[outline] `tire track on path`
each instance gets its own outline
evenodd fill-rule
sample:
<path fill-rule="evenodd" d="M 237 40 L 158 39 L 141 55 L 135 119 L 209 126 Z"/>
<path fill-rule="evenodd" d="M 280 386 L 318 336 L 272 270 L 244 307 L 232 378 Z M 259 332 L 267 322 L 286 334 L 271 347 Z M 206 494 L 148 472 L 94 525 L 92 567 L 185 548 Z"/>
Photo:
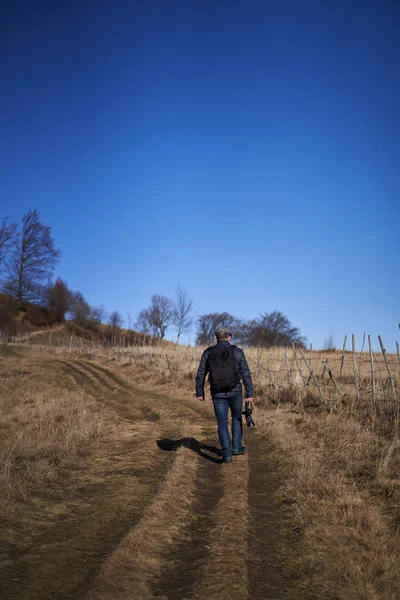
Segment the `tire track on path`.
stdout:
<path fill-rule="evenodd" d="M 84 596 L 85 600 L 132 600 L 149 600 L 154 597 L 152 590 L 153 582 L 159 577 L 164 564 L 169 559 L 171 547 L 181 535 L 180 522 L 186 520 L 191 512 L 194 499 L 193 491 L 198 465 L 196 457 L 180 448 L 164 482 L 153 502 L 136 526 L 122 539 L 119 545 L 104 564 L 88 593 Z"/>
<path fill-rule="evenodd" d="M 109 406 L 117 409 L 120 419 L 125 419 L 128 423 L 141 418 L 147 421 L 154 422 L 161 420 L 159 414 L 151 407 L 138 402 L 132 402 L 132 394 L 137 395 L 133 389 L 118 377 L 112 378 L 110 372 L 104 372 L 101 368 L 97 369 L 94 365 L 83 361 L 59 361 L 65 372 L 70 374 L 78 385 L 82 385 L 84 389 L 89 385 L 95 386 L 95 390 L 92 390 L 95 396 L 101 397 L 103 401 L 107 401 Z M 106 395 L 103 390 L 107 390 Z M 117 389 L 115 385 L 119 386 Z"/>
<path fill-rule="evenodd" d="M 247 579 L 249 597 L 262 600 L 276 600 L 284 595 L 285 587 L 285 580 L 281 563 L 280 547 L 281 543 L 281 522 L 284 515 L 276 497 L 279 481 L 276 471 L 277 465 L 271 445 L 254 430 L 247 430 L 248 462 L 247 473 L 241 464 L 242 478 L 248 477 L 248 527 L 246 533 L 248 544 L 248 556 L 241 580 Z M 154 597 L 178 598 L 197 598 L 212 590 L 215 582 L 207 583 L 207 577 L 200 576 L 213 544 L 212 539 L 220 537 L 221 532 L 215 531 L 216 521 L 215 509 L 221 499 L 222 491 L 220 477 L 221 469 L 210 461 L 202 459 L 199 467 L 196 497 L 191 522 L 181 524 L 183 529 L 181 541 L 174 546 L 163 570 L 163 575 L 153 587 Z M 214 421 L 214 415 L 206 406 L 178 400 L 179 411 L 183 413 L 189 411 L 203 418 Z M 166 396 L 151 394 L 153 403 L 161 402 L 165 406 Z M 211 443 L 211 428 L 203 431 L 201 441 L 207 439 Z M 238 538 L 236 542 L 239 555 L 245 541 Z M 244 591 L 238 585 L 236 597 L 240 598 Z M 233 476 L 232 481 L 240 487 L 241 483 Z M 173 411 L 176 400 L 171 400 L 170 407 Z M 226 502 L 230 501 L 228 484 Z M 197 445 L 199 440 L 193 440 L 192 444 Z M 202 452 L 199 446 L 195 451 Z M 244 459 L 240 457 L 235 461 Z"/>
<path fill-rule="evenodd" d="M 203 564 L 210 552 L 212 532 L 215 527 L 215 506 L 220 501 L 223 492 L 221 482 L 221 461 L 210 436 L 210 428 L 203 428 L 201 440 L 191 439 L 185 440 L 187 447 L 187 453 L 191 451 L 197 453 L 199 462 L 194 493 L 194 500 L 191 513 L 187 522 L 180 522 L 180 539 L 174 543 L 159 577 L 152 587 L 152 592 L 154 597 L 187 599 L 191 597 Z M 169 446 L 163 439 L 165 450 L 174 450 L 173 445 Z"/>
<path fill-rule="evenodd" d="M 91 361 L 84 360 L 86 361 L 81 361 L 86 367 L 90 368 L 95 371 L 99 372 L 105 376 L 114 383 L 120 387 L 128 390 L 133 387 L 125 381 L 119 376 L 114 373 L 107 368 Z"/>
<path fill-rule="evenodd" d="M 206 598 L 211 600 L 245 600 L 249 598 L 248 592 L 247 569 L 247 550 L 248 506 L 247 500 L 248 462 L 248 456 L 238 456 L 230 463 L 221 465 L 222 494 L 220 498 L 215 504 L 214 513 L 214 525 L 210 537 L 210 550 L 200 566 L 196 584 L 190 598 L 194 600 L 202 600 Z"/>
<path fill-rule="evenodd" d="M 221 464 L 216 451 L 217 429 L 211 405 L 148 391 L 106 368 L 89 360 L 54 359 L 51 364 L 61 372 L 61 381 L 70 376 L 73 387 L 84 388 L 99 405 L 115 411 L 115 431 L 109 430 L 87 462 L 77 466 L 72 483 L 63 500 L 65 510 L 61 517 L 48 524 L 44 515 L 41 533 L 15 567 L 23 576 L 8 588 L 5 600 L 83 600 L 151 600 L 156 598 L 166 600 L 281 600 L 285 590 L 285 581 L 281 565 L 280 547 L 282 510 L 276 496 L 279 483 L 273 449 L 257 430 L 246 430 L 248 454 L 234 458 L 231 464 Z"/>
<path fill-rule="evenodd" d="M 246 443 L 249 453 L 249 480 L 248 495 L 250 519 L 249 526 L 249 554 L 248 567 L 249 597 L 255 600 L 281 600 L 284 596 L 286 585 L 282 564 L 281 544 L 282 546 L 284 511 L 277 497 L 279 486 L 279 478 L 277 461 L 274 455 L 274 449 L 270 443 L 256 431 L 248 430 L 246 438 Z"/>
<path fill-rule="evenodd" d="M 112 394 L 115 387 L 95 370 L 66 361 L 52 360 L 48 365 L 60 373 L 60 385 L 65 385 L 66 375 L 71 375 L 74 387 L 86 387 L 94 399 L 115 409 L 118 415 L 106 430 L 105 436 L 97 442 L 92 453 L 76 463 L 73 468 L 73 479 L 67 481 L 61 497 L 58 491 L 53 502 L 48 496 L 34 500 L 40 512 L 36 516 L 36 534 L 34 539 L 26 539 L 21 550 L 14 560 L 6 584 L 2 586 L 2 597 L 6 600 L 62 600 L 81 598 L 83 593 L 89 589 L 104 561 L 115 549 L 128 532 L 138 524 L 164 484 L 165 479 L 176 459 L 175 453 L 163 453 L 156 447 L 156 440 L 164 435 L 161 423 L 142 419 L 140 408 L 140 399 L 126 387 L 126 391 Z"/>
<path fill-rule="evenodd" d="M 129 395 L 133 393 L 136 397 L 141 397 L 140 410 L 142 416 L 151 421 L 158 420 L 155 409 L 159 408 L 173 418 L 179 420 L 186 417 L 190 418 L 197 417 L 202 419 L 214 421 L 214 417 L 213 412 L 209 405 L 201 404 L 195 399 L 191 400 L 184 398 L 161 394 L 157 392 L 147 390 L 130 382 L 125 380 L 120 376 L 113 373 L 108 369 L 104 367 L 85 360 L 78 360 L 68 361 L 60 361 L 70 369 L 71 374 L 75 377 L 78 384 L 85 385 L 89 383 L 106 387 L 114 395 L 118 393 L 118 397 L 119 408 L 123 405 L 128 409 L 130 406 Z M 121 389 L 116 389 L 116 385 Z"/>
<path fill-rule="evenodd" d="M 58 363 L 64 367 L 64 370 L 73 376 L 78 384 L 86 384 L 91 383 L 97 386 L 104 391 L 104 389 L 113 392 L 117 391 L 116 382 L 108 379 L 103 372 L 100 372 L 91 365 L 83 361 L 71 360 L 59 360 Z M 123 387 L 124 391 L 128 391 L 128 387 Z"/>
<path fill-rule="evenodd" d="M 212 455 L 207 453 L 210 449 L 201 444 L 205 435 L 201 435 L 201 441 L 187 435 L 189 430 L 196 433 L 203 427 L 204 418 L 210 418 L 211 410 L 200 405 L 186 401 L 136 389 L 111 372 L 86 361 L 63 361 L 62 367 L 71 373 L 79 385 L 85 382 L 96 388 L 96 395 L 104 396 L 104 389 L 106 390 L 105 395 L 113 394 L 109 399 L 110 406 L 116 405 L 120 414 L 122 409 L 123 417 L 128 421 L 142 419 L 152 422 L 160 420 L 159 412 L 163 414 L 164 421 L 162 426 L 168 427 L 168 431 L 156 436 L 160 440 L 168 440 L 170 444 L 182 446 L 189 445 L 185 452 L 189 458 L 193 451 L 199 451 L 207 457 L 200 460 L 200 471 L 204 463 L 207 472 L 201 478 L 199 486 L 201 498 L 195 497 L 194 501 L 200 506 L 211 498 L 203 488 L 203 484 L 207 481 L 212 480 L 211 488 L 215 486 L 215 470 L 219 465 L 211 462 Z M 91 587 L 98 589 L 96 582 L 102 569 L 108 572 L 107 561 L 101 569 L 92 569 L 80 591 L 87 593 L 89 597 L 97 597 L 99 592 L 94 593 Z M 200 528 L 199 535 L 207 539 L 209 511 L 201 511 L 201 515 L 196 520 Z M 122 540 L 131 534 L 126 534 L 123 538 L 119 537 L 118 543 L 107 548 L 107 554 L 111 556 L 115 553 L 119 554 L 119 546 L 124 544 Z M 146 515 L 147 508 L 144 509 L 134 525 L 131 520 L 127 525 L 134 529 L 140 526 L 142 518 Z M 169 477 L 170 470 L 173 466 L 172 453 L 161 452 L 161 455 L 169 455 L 169 470 L 164 475 L 163 482 Z M 195 553 L 199 560 L 206 548 L 195 545 Z M 153 502 L 163 492 L 164 482 L 158 487 L 157 495 L 153 495 Z M 123 389 L 115 395 L 115 384 Z M 170 564 L 170 555 L 164 557 L 166 564 Z M 138 407 L 137 394 L 143 399 Z M 162 429 L 160 422 L 156 431 L 161 433 Z M 135 593 L 137 598 L 141 597 L 139 588 Z M 132 404 L 132 393 L 137 400 Z M 213 473 L 209 472 L 209 465 L 213 468 Z M 186 573 L 186 587 L 188 583 L 188 573 Z M 189 573 L 195 574 L 196 569 L 192 569 Z M 103 585 L 108 586 L 100 575 Z M 183 432 L 187 437 L 179 437 Z M 169 516 L 165 528 L 171 520 Z M 216 457 L 214 453 L 214 460 L 219 461 Z M 140 469 L 134 473 L 140 474 Z M 160 444 L 157 449 L 162 450 Z M 193 461 L 193 457 L 187 462 Z M 165 564 L 163 568 L 168 568 Z M 195 508 L 194 513 L 198 512 Z"/>

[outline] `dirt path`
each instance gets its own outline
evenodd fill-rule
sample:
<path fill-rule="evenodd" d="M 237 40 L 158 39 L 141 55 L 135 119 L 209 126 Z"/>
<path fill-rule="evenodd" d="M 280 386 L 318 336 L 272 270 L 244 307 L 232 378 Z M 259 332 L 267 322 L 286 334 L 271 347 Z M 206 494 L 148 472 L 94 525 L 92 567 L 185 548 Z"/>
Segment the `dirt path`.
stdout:
<path fill-rule="evenodd" d="M 215 525 L 215 506 L 223 495 L 220 473 L 221 469 L 216 469 L 219 465 L 219 458 L 214 445 L 214 440 L 210 435 L 210 428 L 204 428 L 201 444 L 195 439 L 184 441 L 188 449 L 198 453 L 201 458 L 195 486 L 192 516 L 189 522 L 185 524 L 180 542 L 172 546 L 169 564 L 162 569 L 160 577 L 153 587 L 154 597 L 177 598 L 183 598 L 188 597 L 197 582 L 200 566 L 209 554 L 211 541 L 211 534 Z M 167 450 L 171 441 L 160 440 L 160 447 Z"/>
<path fill-rule="evenodd" d="M 36 331 L 30 332 L 28 332 L 28 338 L 30 338 L 38 335 L 42 335 L 54 333 L 65 329 L 65 325 L 60 325 L 53 327 L 53 326 L 46 328 L 42 328 Z"/>
<path fill-rule="evenodd" d="M 247 436 L 247 446 L 249 453 L 249 509 L 251 517 L 249 531 L 249 585 L 250 597 L 254 600 L 271 600 L 281 598 L 285 585 L 281 551 L 282 543 L 282 524 L 284 517 L 284 511 L 276 496 L 279 485 L 278 467 L 272 446 L 266 440 L 262 439 L 251 430 Z"/>
<path fill-rule="evenodd" d="M 41 500 L 42 513 L 35 538 L 27 540 L 14 554 L 13 560 L 3 572 L 0 596 L 6 600 L 68 600 L 148 600 L 153 598 L 174 600 L 204 598 L 208 600 L 244 600 L 250 598 L 269 600 L 284 598 L 285 581 L 279 556 L 281 511 L 276 496 L 278 481 L 275 462 L 270 446 L 253 430 L 245 431 L 248 456 L 235 458 L 231 465 L 222 464 L 217 447 L 216 425 L 211 407 L 189 399 L 178 399 L 140 390 L 112 370 L 92 361 L 54 358 L 52 367 L 60 372 L 60 385 L 84 388 L 101 404 L 113 408 L 117 414 L 116 426 L 99 446 L 94 457 L 77 465 L 74 480 L 57 501 Z"/>

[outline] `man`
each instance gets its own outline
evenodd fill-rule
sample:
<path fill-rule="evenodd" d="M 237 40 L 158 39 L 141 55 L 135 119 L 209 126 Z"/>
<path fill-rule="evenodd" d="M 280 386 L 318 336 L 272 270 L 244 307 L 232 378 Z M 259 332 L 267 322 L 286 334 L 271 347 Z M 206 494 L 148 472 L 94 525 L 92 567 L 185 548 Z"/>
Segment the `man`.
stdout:
<path fill-rule="evenodd" d="M 218 433 L 223 455 L 223 462 L 228 463 L 232 462 L 232 455 L 240 455 L 245 453 L 246 449 L 242 444 L 242 380 L 245 386 L 246 396 L 246 402 L 252 402 L 254 393 L 251 375 L 244 353 L 239 347 L 230 344 L 232 336 L 231 332 L 226 327 L 221 327 L 215 332 L 217 345 L 207 348 L 202 354 L 196 378 L 196 396 L 199 401 L 204 401 L 204 387 L 205 377 L 209 372 L 210 390 L 218 425 Z M 215 371 L 221 364 L 221 359 L 226 361 L 225 373 L 231 373 L 230 364 L 232 364 L 236 372 L 235 378 L 229 377 L 229 385 L 224 378 L 223 370 Z M 230 407 L 232 422 L 232 442 L 228 428 L 228 413 Z M 213 374 L 217 380 L 213 382 Z M 221 379 L 217 377 L 222 372 Z"/>

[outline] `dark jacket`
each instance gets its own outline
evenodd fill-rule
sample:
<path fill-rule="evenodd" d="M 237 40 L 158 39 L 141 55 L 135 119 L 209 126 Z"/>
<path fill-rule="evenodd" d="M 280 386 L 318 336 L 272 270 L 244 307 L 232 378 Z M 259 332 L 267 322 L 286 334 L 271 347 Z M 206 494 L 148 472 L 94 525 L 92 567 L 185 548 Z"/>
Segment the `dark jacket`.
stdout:
<path fill-rule="evenodd" d="M 254 393 L 251 375 L 243 350 L 234 345 L 234 352 L 237 366 L 240 377 L 245 387 L 246 394 L 246 398 L 253 397 Z M 204 397 L 204 384 L 206 376 L 209 370 L 208 361 L 208 357 L 210 353 L 210 348 L 207 348 L 203 353 L 200 362 L 196 378 L 196 397 Z M 240 382 L 231 392 L 222 392 L 213 394 L 213 389 L 210 390 L 213 398 L 223 398 L 232 397 L 242 393 L 242 383 Z M 230 343 L 226 340 L 222 340 L 217 343 L 215 347 L 220 348 L 229 347 Z"/>

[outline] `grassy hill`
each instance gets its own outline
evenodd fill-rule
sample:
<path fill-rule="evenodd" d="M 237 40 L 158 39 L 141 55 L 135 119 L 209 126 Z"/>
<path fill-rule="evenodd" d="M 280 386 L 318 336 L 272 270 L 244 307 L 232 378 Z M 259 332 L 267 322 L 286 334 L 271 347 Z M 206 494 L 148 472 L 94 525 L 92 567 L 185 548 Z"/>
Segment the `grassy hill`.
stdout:
<path fill-rule="evenodd" d="M 80 323 L 70 320 L 57 320 L 55 312 L 43 306 L 25 301 L 19 302 L 15 299 L 0 293 L 0 339 L 12 341 L 15 337 L 28 336 L 33 343 L 50 342 L 60 345 L 69 343 L 72 335 L 73 340 L 80 339 L 83 343 L 92 342 L 119 344 L 149 344 L 160 343 L 147 336 L 135 331 L 116 327 L 112 328 L 106 324 L 88 319 Z M 170 345 L 170 342 L 164 341 L 160 345 Z"/>
<path fill-rule="evenodd" d="M 244 431 L 247 454 L 221 465 L 215 419 L 210 398 L 203 404 L 194 399 L 193 382 L 201 350 L 167 345 L 145 346 L 141 344 L 111 345 L 82 337 L 73 324 L 66 323 L 32 331 L 26 340 L 0 345 L 0 557 L 0 596 L 6 600 L 37 600 L 77 598 L 88 600 L 175 598 L 244 599 L 394 599 L 400 596 L 398 524 L 400 520 L 400 483 L 399 402 L 392 390 L 382 355 L 375 355 L 376 376 L 373 399 L 369 355 L 357 355 L 358 397 L 355 389 L 353 355 L 336 352 L 316 352 L 303 358 L 278 347 L 261 354 L 258 348 L 246 350 L 256 387 L 255 428 Z M 397 356 L 387 356 L 397 392 L 400 372 Z M 317 381 L 306 369 L 309 363 Z"/>

